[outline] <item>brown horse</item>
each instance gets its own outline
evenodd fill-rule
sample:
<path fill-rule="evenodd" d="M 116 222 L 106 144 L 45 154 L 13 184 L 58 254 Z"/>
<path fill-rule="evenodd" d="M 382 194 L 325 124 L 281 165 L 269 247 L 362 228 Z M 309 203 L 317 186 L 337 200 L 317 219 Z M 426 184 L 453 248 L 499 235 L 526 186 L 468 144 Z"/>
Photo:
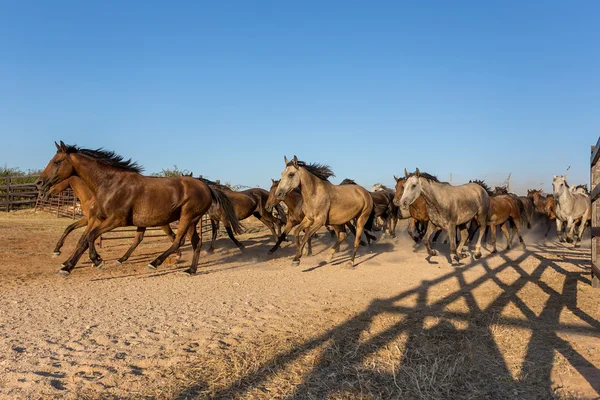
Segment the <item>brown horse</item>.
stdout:
<path fill-rule="evenodd" d="M 277 198 L 276 195 L 278 185 L 280 181 L 272 179 L 272 183 L 266 205 L 266 211 L 272 211 L 282 200 L 288 208 L 287 216 L 287 220 L 286 224 L 283 228 L 275 246 L 268 251 L 274 253 L 280 246 L 290 232 L 296 227 L 298 227 L 304 218 L 304 213 L 302 209 L 303 200 L 301 192 L 299 188 L 295 188 L 285 195 L 283 200 Z M 312 255 L 312 238 L 309 238 L 307 244 L 307 250 L 306 255 Z M 299 235 L 299 231 L 297 229 L 294 234 L 295 236 Z"/>
<path fill-rule="evenodd" d="M 555 221 L 556 217 L 555 208 L 556 206 L 554 197 L 551 195 L 544 196 L 542 190 L 535 189 L 533 190 L 528 190 L 527 197 L 531 199 L 534 207 L 534 213 L 538 218 L 542 218 L 546 223 L 546 228 L 545 237 L 547 237 L 551 229 L 553 221 Z"/>
<path fill-rule="evenodd" d="M 241 221 L 253 216 L 262 222 L 271 232 L 276 242 L 278 240 L 281 229 L 281 221 L 265 208 L 269 194 L 266 190 L 259 188 L 253 188 L 241 191 L 235 191 L 226 186 L 218 184 L 209 180 L 202 178 L 197 178 L 201 181 L 213 188 L 223 191 L 230 200 L 233 206 L 238 220 Z M 220 222 L 223 222 L 229 237 L 240 250 L 244 250 L 244 245 L 236 239 L 230 225 L 227 221 L 227 215 L 222 208 L 217 205 L 212 205 L 209 210 L 209 215 L 211 220 L 212 232 L 212 239 L 208 252 L 213 252 L 215 247 L 215 243 Z M 284 214 L 281 208 L 279 213 Z"/>
<path fill-rule="evenodd" d="M 353 266 L 360 242 L 360 238 L 365 228 L 371 228 L 374 217 L 373 208 L 373 201 L 367 190 L 357 185 L 334 185 L 327 180 L 334 174 L 328 166 L 314 164 L 307 164 L 298 160 L 295 155 L 293 160 L 289 161 L 285 158 L 285 168 L 282 173 L 282 178 L 278 185 L 276 192 L 277 199 L 283 200 L 287 194 L 299 187 L 303 198 L 302 210 L 305 216 L 297 229 L 306 231 L 300 243 L 299 234 L 295 236 L 297 249 L 292 265 L 299 265 L 303 248 L 314 233 L 323 226 L 327 224 L 332 225 L 338 236 L 338 240 L 331 249 L 331 256 L 338 251 L 340 245 L 346 237 L 344 225 L 357 217 L 356 232 L 352 256 L 349 265 Z"/>
<path fill-rule="evenodd" d="M 85 250 L 89 247 L 90 258 L 96 267 L 103 267 L 103 261 L 96 251 L 94 241 L 101 234 L 122 226 L 134 226 L 143 227 L 164 226 L 179 219 L 179 225 L 174 243 L 168 249 L 149 264 L 149 268 L 156 269 L 168 256 L 177 251 L 184 241 L 186 233 L 192 244 L 194 254 L 190 268 L 187 272 L 195 275 L 200 253 L 201 238 L 196 231 L 196 225 L 214 202 L 220 204 L 226 211 L 234 231 L 240 232 L 241 228 L 229 199 L 222 193 L 195 179 L 188 177 L 178 177 L 164 178 L 143 176 L 139 165 L 112 152 L 100 149 L 96 150 L 85 149 L 66 145 L 61 141 L 60 145 L 56 144 L 57 152 L 39 177 L 36 186 L 42 195 L 47 195 L 49 188 L 75 175 L 79 177 L 95 196 L 96 219 L 91 219 L 73 254 L 62 266 L 58 274 L 69 275 Z"/>
<path fill-rule="evenodd" d="M 509 232 L 507 224 L 510 223 L 514 234 L 516 232 L 524 251 L 526 247 L 521 234 L 521 220 L 526 221 L 527 217 L 526 211 L 524 206 L 520 201 L 518 197 L 508 194 L 494 195 L 490 188 L 486 185 L 484 181 L 478 180 L 471 181 L 481 186 L 487 193 L 490 200 L 490 204 L 487 223 L 491 231 L 492 241 L 492 254 L 497 252 L 496 244 L 497 232 L 497 226 L 500 226 L 507 240 L 507 250 L 511 248 L 511 244 L 513 237 Z"/>
<path fill-rule="evenodd" d="M 414 201 L 409 207 L 409 215 L 401 214 L 405 218 L 409 218 L 408 235 L 417 243 L 423 238 L 424 232 L 418 229 L 419 224 L 425 227 L 425 231 L 430 221 L 427 211 L 425 198 L 421 196 Z M 395 189 L 395 194 L 393 200 L 394 204 L 399 205 L 402 197 L 407 179 L 407 177 L 399 178 L 394 175 L 394 178 L 396 182 Z M 431 242 L 436 242 L 439 235 L 442 230 L 438 228 Z M 414 234 L 415 230 L 417 231 L 417 235 Z M 400 208 L 400 213 L 403 213 Z"/>
<path fill-rule="evenodd" d="M 526 224 L 528 229 L 531 229 L 531 222 L 533 218 L 534 209 L 534 205 L 532 199 L 526 196 L 519 196 L 514 193 L 509 193 L 507 187 L 503 186 L 496 186 L 493 192 L 493 195 L 509 195 L 517 201 L 521 202 L 521 203 L 524 208 L 526 220 L 522 221 Z"/>
<path fill-rule="evenodd" d="M 82 212 L 84 216 L 66 228 L 56 245 L 53 254 L 54 257 L 61 255 L 60 250 L 64 244 L 66 237 L 74 230 L 86 226 L 90 218 L 96 218 L 94 205 L 95 201 L 93 193 L 78 176 L 71 176 L 71 177 L 51 187 L 48 192 L 48 196 L 53 196 L 58 194 L 70 187 L 79 199 Z M 136 248 L 142 242 L 146 229 L 145 227 L 138 227 L 132 244 L 125 254 L 116 261 L 120 264 L 126 262 Z M 161 227 L 172 243 L 175 240 L 175 236 L 169 224 Z M 177 249 L 177 260 L 181 259 L 181 250 Z M 102 236 L 100 236 L 99 245 L 101 248 Z"/>

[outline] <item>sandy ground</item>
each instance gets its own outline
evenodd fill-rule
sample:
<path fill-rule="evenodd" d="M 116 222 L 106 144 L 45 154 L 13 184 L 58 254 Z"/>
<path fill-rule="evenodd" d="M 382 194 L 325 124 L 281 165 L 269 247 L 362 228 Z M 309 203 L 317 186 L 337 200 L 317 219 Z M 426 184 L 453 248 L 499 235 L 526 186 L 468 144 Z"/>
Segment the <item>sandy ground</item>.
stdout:
<path fill-rule="evenodd" d="M 242 255 L 226 238 L 219 238 L 216 253 L 202 256 L 198 276 L 190 277 L 180 272 L 189 266 L 192 251 L 186 245 L 181 263 L 161 266 L 156 272 L 145 269 L 146 264 L 169 245 L 164 238 L 148 238 L 124 266 L 113 263 L 127 248 L 128 240 L 106 241 L 100 253 L 107 262 L 104 270 L 93 269 L 86 256 L 68 279 L 54 274 L 73 248 L 77 233 L 68 239 L 60 258 L 50 256 L 62 229 L 71 221 L 23 212 L 0 216 L 0 396 L 4 398 L 329 398 L 432 398 L 454 394 L 459 398 L 532 398 L 564 397 L 594 398 L 600 395 L 600 292 L 589 285 L 589 248 L 578 249 L 527 237 L 528 251 L 517 249 L 491 256 L 485 250 L 483 260 L 468 259 L 458 268 L 448 265 L 446 245 L 438 244 L 442 255 L 427 262 L 423 247 L 414 247 L 400 225 L 397 240 L 385 239 L 359 252 L 358 266 L 350 270 L 343 265 L 348 258 L 347 244 L 331 263 L 326 263 L 326 248 L 334 242 L 324 234 L 314 241 L 315 256 L 304 258 L 299 268 L 289 266 L 294 249 L 287 242 L 276 256 L 267 256 L 272 240 L 261 226 L 247 222 L 251 232 L 240 236 L 248 248 Z M 444 347 L 449 353 L 428 353 Z M 439 367 L 441 361 L 456 368 Z"/>

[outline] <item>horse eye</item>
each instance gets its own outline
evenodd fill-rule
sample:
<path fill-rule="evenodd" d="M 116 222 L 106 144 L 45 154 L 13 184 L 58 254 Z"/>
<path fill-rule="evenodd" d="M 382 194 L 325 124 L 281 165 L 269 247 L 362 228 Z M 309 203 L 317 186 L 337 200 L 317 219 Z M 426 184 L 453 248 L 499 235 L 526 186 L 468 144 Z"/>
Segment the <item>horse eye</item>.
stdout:
<path fill-rule="evenodd" d="M 295 175 L 293 173 L 288 173 L 290 174 L 287 176 L 292 177 Z"/>
<path fill-rule="evenodd" d="M 55 166 L 56 165 L 59 165 L 62 161 L 63 160 L 58 160 L 54 161 Z"/>
<path fill-rule="evenodd" d="M 418 185 L 414 184 L 412 186 L 413 188 L 417 188 L 415 187 Z"/>

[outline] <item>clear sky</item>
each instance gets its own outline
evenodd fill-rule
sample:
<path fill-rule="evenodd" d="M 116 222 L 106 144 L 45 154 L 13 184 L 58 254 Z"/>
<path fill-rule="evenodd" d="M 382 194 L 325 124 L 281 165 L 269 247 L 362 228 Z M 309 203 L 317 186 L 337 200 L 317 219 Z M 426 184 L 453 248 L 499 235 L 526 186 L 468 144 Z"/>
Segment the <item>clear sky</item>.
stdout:
<path fill-rule="evenodd" d="M 596 142 L 600 133 L 600 3 L 596 1 L 414 1 L 410 2 L 314 1 L 39 1 L 0 1 L 0 163 L 23 168 L 43 168 L 54 153 L 54 140 L 91 148 L 104 147 L 139 161 L 148 173 L 176 165 L 213 179 L 239 184 L 267 186 L 283 170 L 283 155 L 329 164 L 336 173 L 335 183 L 348 176 L 367 186 L 376 182 L 393 183 L 392 175 L 418 167 L 447 180 L 451 172 L 454 184 L 473 178 L 485 178 L 492 184 L 501 182 L 512 171 L 513 189 L 538 186 L 550 191 L 552 174 L 562 174 L 570 164 L 570 183 L 588 183 L 590 146 Z"/>

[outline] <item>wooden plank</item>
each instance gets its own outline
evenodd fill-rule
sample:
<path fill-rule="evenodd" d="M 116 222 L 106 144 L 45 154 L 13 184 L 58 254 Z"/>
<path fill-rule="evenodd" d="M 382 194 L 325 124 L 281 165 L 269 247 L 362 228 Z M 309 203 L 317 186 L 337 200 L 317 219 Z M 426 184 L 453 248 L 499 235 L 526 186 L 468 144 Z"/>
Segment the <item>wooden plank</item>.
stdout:
<path fill-rule="evenodd" d="M 600 157 L 600 137 L 599 137 L 597 142 L 596 145 L 592 148 L 591 161 L 590 165 L 595 165 Z"/>
<path fill-rule="evenodd" d="M 591 230 L 591 236 L 594 237 L 600 237 L 600 227 L 592 227 Z"/>
<path fill-rule="evenodd" d="M 593 189 L 590 196 L 591 201 L 593 202 L 599 198 L 600 196 L 600 183 L 593 188 Z"/>
<path fill-rule="evenodd" d="M 594 262 L 592 262 L 592 286 L 595 288 L 600 288 L 600 269 L 598 265 Z"/>

